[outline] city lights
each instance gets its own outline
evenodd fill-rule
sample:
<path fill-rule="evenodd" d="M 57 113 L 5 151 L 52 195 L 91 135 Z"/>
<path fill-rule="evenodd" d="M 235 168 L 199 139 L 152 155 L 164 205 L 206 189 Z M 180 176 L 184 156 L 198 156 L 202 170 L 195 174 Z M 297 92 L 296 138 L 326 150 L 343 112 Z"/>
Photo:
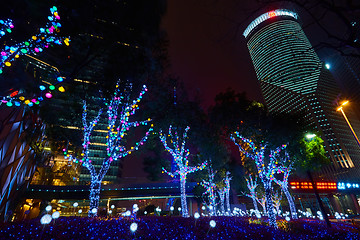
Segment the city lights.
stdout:
<path fill-rule="evenodd" d="M 360 147 L 360 141 L 357 136 L 345 113 L 343 109 L 343 107 L 349 103 L 349 101 L 344 101 L 337 109 L 338 112 L 339 110 L 342 114 L 352 133 L 359 147 Z"/>
<path fill-rule="evenodd" d="M 337 188 L 337 186 L 336 182 L 316 182 L 316 186 L 318 190 L 336 190 Z M 307 182 L 306 181 L 302 182 L 289 182 L 290 185 L 292 189 L 302 189 L 306 190 L 309 189 L 313 189 L 311 182 Z"/>
<path fill-rule="evenodd" d="M 358 189 L 360 188 L 360 184 L 358 183 L 352 183 L 338 182 L 337 187 L 338 190 L 354 189 Z"/>

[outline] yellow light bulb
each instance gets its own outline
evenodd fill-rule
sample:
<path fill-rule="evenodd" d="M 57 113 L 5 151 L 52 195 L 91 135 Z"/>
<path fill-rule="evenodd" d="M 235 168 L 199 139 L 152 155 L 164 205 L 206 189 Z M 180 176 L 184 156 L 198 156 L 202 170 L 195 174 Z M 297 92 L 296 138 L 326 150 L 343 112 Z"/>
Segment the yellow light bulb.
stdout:
<path fill-rule="evenodd" d="M 61 92 L 65 92 L 65 88 L 62 86 L 61 86 L 57 89 Z"/>

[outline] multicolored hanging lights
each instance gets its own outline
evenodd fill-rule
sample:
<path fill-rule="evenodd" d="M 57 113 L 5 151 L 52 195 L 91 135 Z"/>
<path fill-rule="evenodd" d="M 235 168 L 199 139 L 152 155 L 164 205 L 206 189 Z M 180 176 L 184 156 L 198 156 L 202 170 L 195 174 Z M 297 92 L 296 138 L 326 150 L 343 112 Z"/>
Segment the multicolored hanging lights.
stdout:
<path fill-rule="evenodd" d="M 60 45 L 64 43 L 68 46 L 70 41 L 70 38 L 58 37 L 57 35 L 61 27 L 60 18 L 56 5 L 50 8 L 51 15 L 49 15 L 47 24 L 43 27 L 39 28 L 39 32 L 27 40 L 13 45 L 7 45 L 2 49 L 0 51 L 0 74 L 3 73 L 3 67 L 12 67 L 12 62 L 21 56 L 41 53 L 45 49 L 54 45 Z M 21 91 L 13 91 L 10 95 L 1 97 L 0 104 L 5 104 L 10 107 L 15 106 L 20 106 L 22 103 L 30 107 L 34 105 L 37 105 L 44 100 L 44 96 L 48 99 L 53 97 L 51 91 L 55 91 L 56 87 L 50 84 L 47 88 L 43 85 L 39 86 L 41 93 L 36 97 L 26 99 Z M 14 26 L 9 18 L 8 20 L 0 20 L 0 38 L 7 33 L 11 33 Z M 60 76 L 56 78 L 58 84 L 63 81 L 63 77 Z M 58 90 L 60 92 L 65 92 L 65 88 L 59 85 Z M 36 101 L 31 100 L 36 98 Z"/>

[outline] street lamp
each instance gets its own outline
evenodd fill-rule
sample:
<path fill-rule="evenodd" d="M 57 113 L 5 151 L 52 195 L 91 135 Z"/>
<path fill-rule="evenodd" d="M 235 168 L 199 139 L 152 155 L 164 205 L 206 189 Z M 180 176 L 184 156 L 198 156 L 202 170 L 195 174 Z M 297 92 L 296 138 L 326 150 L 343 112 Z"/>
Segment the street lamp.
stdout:
<path fill-rule="evenodd" d="M 315 137 L 317 135 L 312 133 L 308 133 L 304 136 L 308 139 L 311 139 Z"/>
<path fill-rule="evenodd" d="M 338 109 L 336 110 L 341 112 L 349 127 L 359 146 L 360 148 L 360 142 L 357 136 L 348 119 L 346 116 L 344 111 L 343 110 L 343 106 L 347 105 L 349 102 L 350 101 L 345 101 L 337 108 Z"/>

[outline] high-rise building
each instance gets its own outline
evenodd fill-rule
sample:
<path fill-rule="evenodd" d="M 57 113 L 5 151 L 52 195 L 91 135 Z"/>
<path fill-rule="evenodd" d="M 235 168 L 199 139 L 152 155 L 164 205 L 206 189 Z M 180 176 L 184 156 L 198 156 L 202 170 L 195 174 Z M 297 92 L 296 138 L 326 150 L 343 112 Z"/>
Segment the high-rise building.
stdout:
<path fill-rule="evenodd" d="M 327 178 L 334 177 L 338 179 L 347 178 L 345 179 L 360 177 L 360 149 L 344 119 L 336 110 L 338 97 L 341 92 L 335 80 L 329 71 L 320 60 L 301 27 L 298 14 L 292 11 L 281 9 L 277 9 L 263 14 L 250 23 L 243 34 L 247 41 L 247 44 L 262 91 L 266 104 L 270 112 L 304 112 L 307 120 L 312 123 L 322 135 L 325 147 L 332 164 L 323 171 Z M 360 123 L 357 119 L 350 116 L 351 122 L 359 135 Z"/>

